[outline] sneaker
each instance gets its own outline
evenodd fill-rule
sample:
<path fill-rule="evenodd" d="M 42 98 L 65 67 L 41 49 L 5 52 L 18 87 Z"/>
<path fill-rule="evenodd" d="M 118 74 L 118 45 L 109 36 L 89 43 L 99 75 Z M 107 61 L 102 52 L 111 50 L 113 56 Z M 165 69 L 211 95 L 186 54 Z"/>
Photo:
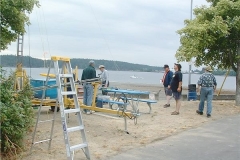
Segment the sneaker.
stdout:
<path fill-rule="evenodd" d="M 207 114 L 207 118 L 210 118 L 211 116 L 211 114 Z"/>
<path fill-rule="evenodd" d="M 89 111 L 87 111 L 86 114 L 89 115 L 92 113 Z"/>
<path fill-rule="evenodd" d="M 164 108 L 170 107 L 170 104 L 166 104 L 165 103 Z"/>
<path fill-rule="evenodd" d="M 196 113 L 200 115 L 203 115 L 203 112 L 201 112 L 198 110 L 196 110 Z"/>
<path fill-rule="evenodd" d="M 90 111 L 92 115 L 92 113 L 95 113 L 95 111 Z"/>

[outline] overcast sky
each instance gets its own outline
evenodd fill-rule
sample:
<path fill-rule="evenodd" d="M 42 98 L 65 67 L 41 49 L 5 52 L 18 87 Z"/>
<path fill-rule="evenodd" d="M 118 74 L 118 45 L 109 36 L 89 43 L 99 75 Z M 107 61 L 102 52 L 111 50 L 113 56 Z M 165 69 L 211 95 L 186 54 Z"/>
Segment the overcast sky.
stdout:
<path fill-rule="evenodd" d="M 190 14 L 191 0 L 102 0 L 40 0 L 41 8 L 35 8 L 30 16 L 31 24 L 28 31 L 27 27 L 24 39 L 24 55 L 29 55 L 29 46 L 30 48 L 30 55 L 33 57 L 43 58 L 43 53 L 48 59 L 51 55 L 66 56 L 74 58 L 107 59 L 117 61 L 124 61 L 134 63 L 145 64 L 155 66 L 162 66 L 167 63 L 171 66 L 176 62 L 175 55 L 176 51 L 180 45 L 178 36 L 176 31 L 184 27 L 184 19 L 190 19 Z M 16 54 L 17 47 L 16 43 L 12 43 L 8 50 L 1 52 L 4 54 Z M 193 7 L 207 5 L 206 0 L 193 0 Z M 183 63 L 183 70 L 188 70 L 188 63 Z"/>

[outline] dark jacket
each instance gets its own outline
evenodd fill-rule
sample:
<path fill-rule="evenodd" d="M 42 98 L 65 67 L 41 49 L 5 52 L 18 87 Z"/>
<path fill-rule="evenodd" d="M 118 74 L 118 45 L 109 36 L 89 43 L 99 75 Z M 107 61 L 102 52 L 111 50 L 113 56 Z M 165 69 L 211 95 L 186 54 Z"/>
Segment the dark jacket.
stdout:
<path fill-rule="evenodd" d="M 172 71 L 168 71 L 168 73 L 166 75 L 165 79 L 163 83 L 164 87 L 168 87 L 170 84 L 173 76 L 173 72 Z"/>
<path fill-rule="evenodd" d="M 83 70 L 81 80 L 92 79 L 96 78 L 96 72 L 95 68 L 90 65 L 88 67 Z"/>

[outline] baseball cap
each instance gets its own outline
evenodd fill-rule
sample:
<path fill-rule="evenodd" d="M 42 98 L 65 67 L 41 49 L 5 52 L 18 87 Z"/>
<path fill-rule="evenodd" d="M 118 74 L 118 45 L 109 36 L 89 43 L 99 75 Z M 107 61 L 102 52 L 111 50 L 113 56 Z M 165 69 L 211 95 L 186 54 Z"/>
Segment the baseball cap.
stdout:
<path fill-rule="evenodd" d="M 100 65 L 99 68 L 100 69 L 101 68 L 105 68 L 105 66 L 104 65 Z"/>
<path fill-rule="evenodd" d="M 165 64 L 164 67 L 165 68 L 169 68 L 169 65 Z"/>

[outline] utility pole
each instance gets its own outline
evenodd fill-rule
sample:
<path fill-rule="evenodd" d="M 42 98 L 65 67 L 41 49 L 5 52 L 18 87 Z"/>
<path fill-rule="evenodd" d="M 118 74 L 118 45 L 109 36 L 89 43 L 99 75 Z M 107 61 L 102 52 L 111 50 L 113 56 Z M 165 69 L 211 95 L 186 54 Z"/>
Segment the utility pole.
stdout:
<path fill-rule="evenodd" d="M 191 84 L 191 79 L 192 65 L 192 58 L 189 63 L 189 74 L 188 72 L 189 75 L 188 84 Z M 190 20 L 192 20 L 192 12 L 193 4 L 193 0 L 191 0 L 191 5 L 190 16 Z"/>

